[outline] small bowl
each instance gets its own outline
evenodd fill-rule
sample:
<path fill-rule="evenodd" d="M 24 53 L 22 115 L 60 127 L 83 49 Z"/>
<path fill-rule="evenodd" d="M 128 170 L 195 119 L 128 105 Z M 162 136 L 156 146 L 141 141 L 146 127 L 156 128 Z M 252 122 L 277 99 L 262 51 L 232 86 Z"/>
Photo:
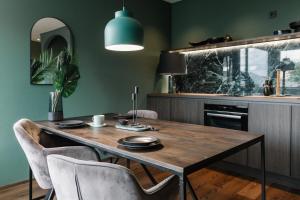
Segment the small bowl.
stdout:
<path fill-rule="evenodd" d="M 291 22 L 289 25 L 291 29 L 299 29 L 300 25 L 300 21 L 295 21 L 297 22 Z"/>

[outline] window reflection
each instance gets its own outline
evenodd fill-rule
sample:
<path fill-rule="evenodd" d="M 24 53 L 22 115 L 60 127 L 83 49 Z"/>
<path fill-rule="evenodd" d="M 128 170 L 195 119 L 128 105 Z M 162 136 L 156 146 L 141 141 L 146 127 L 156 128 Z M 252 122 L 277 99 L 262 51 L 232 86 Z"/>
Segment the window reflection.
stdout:
<path fill-rule="evenodd" d="M 286 72 L 286 87 L 291 90 L 294 87 L 300 87 L 300 49 L 296 49 L 298 50 L 291 50 L 281 51 L 280 54 L 280 60 L 283 60 L 284 58 L 288 58 L 293 62 L 295 63 L 295 70 L 291 70 Z"/>
<path fill-rule="evenodd" d="M 215 93 L 231 95 L 263 95 L 263 84 L 267 79 L 272 81 L 274 88 L 276 83 L 276 69 L 279 67 L 286 69 L 285 74 L 285 82 L 286 94 L 296 95 L 300 95 L 300 39 L 291 40 L 263 43 L 235 47 L 205 50 L 197 52 L 187 53 L 186 55 L 188 62 L 188 75 L 176 76 L 177 90 L 181 92 L 210 93 Z M 295 65 L 294 67 L 289 69 L 288 65 L 286 66 L 282 65 L 287 61 Z M 283 80 L 281 80 L 281 87 L 283 83 Z"/>

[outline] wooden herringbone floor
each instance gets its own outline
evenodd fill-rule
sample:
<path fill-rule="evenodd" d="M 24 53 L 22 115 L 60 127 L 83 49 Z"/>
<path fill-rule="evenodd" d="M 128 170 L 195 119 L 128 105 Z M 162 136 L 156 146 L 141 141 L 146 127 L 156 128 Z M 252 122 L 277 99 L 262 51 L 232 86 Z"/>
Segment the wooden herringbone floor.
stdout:
<path fill-rule="evenodd" d="M 253 180 L 246 179 L 242 177 L 235 176 L 218 171 L 213 170 L 209 169 L 203 169 L 189 176 L 189 178 L 200 200 L 260 200 L 260 185 Z M 0 200 L 28 200 L 28 183 L 23 183 L 9 187 L 0 188 Z M 300 200 L 300 194 L 295 193 L 285 190 L 270 186 L 268 186 L 267 191 L 267 200 Z M 152 186 L 149 180 L 145 175 L 144 172 L 140 166 L 136 164 L 132 164 L 132 169 L 135 173 L 139 180 L 145 188 Z M 152 168 L 151 171 L 155 176 L 158 181 L 163 180 L 168 174 L 160 172 Z M 40 189 L 39 189 L 36 183 L 34 185 L 34 196 L 40 195 L 46 192 Z M 187 199 L 191 199 L 190 197 Z"/>

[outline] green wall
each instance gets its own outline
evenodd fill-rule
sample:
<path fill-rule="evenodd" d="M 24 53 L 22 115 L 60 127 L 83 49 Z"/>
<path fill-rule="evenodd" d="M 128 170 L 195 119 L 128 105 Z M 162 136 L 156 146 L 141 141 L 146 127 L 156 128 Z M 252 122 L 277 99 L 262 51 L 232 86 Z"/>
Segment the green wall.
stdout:
<path fill-rule="evenodd" d="M 172 9 L 172 48 L 179 48 L 188 46 L 188 42 L 191 41 L 197 42 L 212 37 L 224 36 L 226 34 L 232 35 L 234 39 L 239 39 L 250 38 L 259 36 L 272 35 L 273 30 L 284 29 L 288 28 L 289 22 L 300 20 L 300 0 L 225 0 L 183 0 L 183 1 L 173 4 Z M 269 12 L 273 10 L 278 10 L 278 17 L 274 19 L 269 19 Z"/>
<path fill-rule="evenodd" d="M 30 33 L 32 25 L 40 18 L 50 16 L 59 18 L 69 25 L 74 36 L 76 53 L 81 75 L 78 88 L 74 95 L 64 101 L 65 116 L 74 116 L 94 114 L 106 112 L 125 112 L 131 108 L 130 93 L 134 85 L 139 85 L 141 89 L 141 107 L 145 107 L 146 94 L 160 89 L 161 80 L 157 80 L 155 73 L 160 51 L 169 47 L 170 23 L 170 5 L 160 0 L 127 0 L 126 3 L 129 10 L 133 11 L 136 18 L 144 25 L 145 33 L 145 50 L 140 52 L 126 53 L 109 52 L 104 49 L 104 26 L 114 15 L 114 11 L 121 9 L 121 0 L 91 0 L 85 1 L 77 0 L 0 0 L 0 134 L 0 186 L 13 183 L 27 178 L 28 167 L 24 155 L 16 141 L 12 129 L 13 123 L 19 119 L 24 117 L 36 120 L 47 118 L 48 102 L 48 93 L 53 90 L 51 86 L 33 86 L 29 84 L 30 46 Z"/>
<path fill-rule="evenodd" d="M 0 0 L 0 114 L 0 186 L 13 183 L 27 178 L 27 162 L 13 134 L 12 127 L 13 123 L 23 117 L 38 120 L 47 118 L 48 100 L 48 93 L 53 90 L 51 86 L 33 86 L 29 84 L 30 28 L 37 20 L 43 17 L 57 17 L 69 25 L 74 36 L 76 53 L 81 75 L 78 88 L 74 95 L 64 101 L 64 109 L 66 117 L 108 112 L 125 112 L 131 108 L 130 93 L 133 85 L 139 85 L 141 89 L 141 108 L 146 106 L 146 94 L 155 91 L 165 91 L 165 80 L 155 75 L 156 68 L 160 51 L 169 47 L 178 48 L 188 46 L 188 41 L 200 41 L 210 37 L 230 34 L 236 39 L 240 39 L 267 35 L 271 35 L 273 30 L 287 28 L 289 22 L 300 19 L 300 0 L 266 0 L 262 1 L 256 0 L 249 1 L 233 0 L 222 1 L 218 0 L 186 0 L 173 4 L 171 13 L 170 5 L 160 0 L 127 0 L 126 3 L 129 10 L 133 11 L 136 18 L 144 25 L 145 33 L 145 50 L 140 52 L 126 53 L 109 52 L 104 49 L 104 41 L 103 37 L 105 24 L 113 17 L 115 11 L 121 9 L 121 0 L 89 0 L 87 4 L 80 0 L 25 0 Z M 268 14 L 271 10 L 278 10 L 278 17 L 274 19 L 269 19 Z"/>

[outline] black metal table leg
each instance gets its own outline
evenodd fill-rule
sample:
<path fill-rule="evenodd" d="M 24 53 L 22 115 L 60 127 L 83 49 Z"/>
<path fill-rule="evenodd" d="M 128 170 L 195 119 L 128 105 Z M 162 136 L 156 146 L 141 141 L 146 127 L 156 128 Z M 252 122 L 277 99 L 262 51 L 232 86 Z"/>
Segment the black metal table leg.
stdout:
<path fill-rule="evenodd" d="M 32 200 L 32 171 L 30 167 L 29 168 L 29 200 Z"/>
<path fill-rule="evenodd" d="M 114 162 L 114 164 L 117 164 L 119 160 L 119 158 L 116 158 Z"/>
<path fill-rule="evenodd" d="M 183 175 L 179 177 L 179 191 L 180 189 L 179 194 L 179 199 L 181 200 L 185 200 L 187 199 L 186 192 L 186 179 L 185 175 Z"/>
<path fill-rule="evenodd" d="M 148 169 L 144 164 L 141 164 L 142 167 L 151 181 L 153 185 L 157 185 L 158 183 L 152 175 Z"/>
<path fill-rule="evenodd" d="M 130 168 L 130 160 L 128 158 L 126 161 L 126 165 L 129 170 Z"/>
<path fill-rule="evenodd" d="M 265 140 L 263 136 L 263 139 L 261 141 L 261 174 L 262 172 L 261 177 L 262 175 L 261 180 L 261 198 L 262 200 L 266 200 L 266 183 L 265 166 Z"/>
<path fill-rule="evenodd" d="M 46 196 L 44 195 L 40 196 L 35 198 L 33 198 L 33 176 L 31 168 L 29 166 L 29 193 L 28 197 L 29 195 L 29 200 L 37 200 L 42 199 Z"/>
<path fill-rule="evenodd" d="M 190 182 L 188 178 L 186 176 L 186 180 L 187 186 L 188 188 L 191 193 L 192 199 L 194 200 L 198 200 L 198 198 Z"/>
<path fill-rule="evenodd" d="M 96 154 L 98 160 L 101 161 L 102 161 L 101 155 L 101 151 L 96 148 L 93 148 Z"/>
<path fill-rule="evenodd" d="M 45 200 L 53 200 L 55 195 L 55 193 L 54 189 L 50 189 L 50 191 L 49 189 L 45 197 Z"/>

